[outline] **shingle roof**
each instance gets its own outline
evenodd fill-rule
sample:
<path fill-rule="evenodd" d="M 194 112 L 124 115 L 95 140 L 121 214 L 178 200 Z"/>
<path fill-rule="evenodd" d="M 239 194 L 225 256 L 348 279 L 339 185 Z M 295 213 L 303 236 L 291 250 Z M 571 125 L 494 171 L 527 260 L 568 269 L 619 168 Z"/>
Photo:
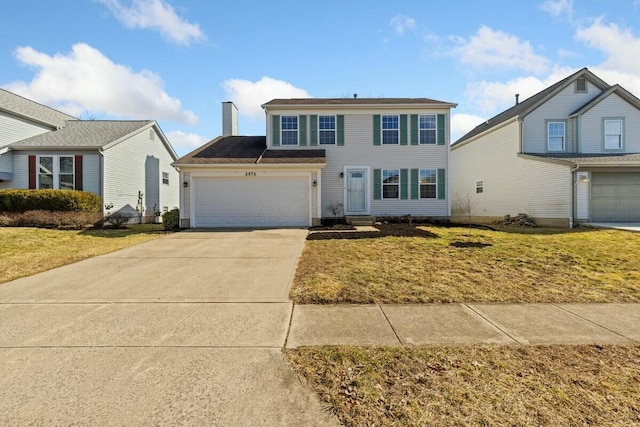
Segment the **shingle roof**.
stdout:
<path fill-rule="evenodd" d="M 100 120 L 92 121 L 68 121 L 66 127 L 22 140 L 10 144 L 11 149 L 18 150 L 23 149 L 46 148 L 87 148 L 98 149 L 123 137 L 153 122 L 151 121 L 104 121 Z"/>
<path fill-rule="evenodd" d="M 70 120 L 77 120 L 77 118 L 66 114 L 28 99 L 3 89 L 0 89 L 0 109 L 13 114 L 40 122 L 55 127 L 61 127 L 65 126 L 65 121 Z"/>
<path fill-rule="evenodd" d="M 425 98 L 294 98 L 290 99 L 274 99 L 264 104 L 263 107 L 276 106 L 295 106 L 306 105 L 313 106 L 334 105 L 339 106 L 352 105 L 356 106 L 369 105 L 399 105 L 403 104 L 410 105 L 429 105 L 440 104 L 443 106 L 454 106 L 458 104 Z"/>
<path fill-rule="evenodd" d="M 518 116 L 524 116 L 534 109 L 548 98 L 582 75 L 588 75 L 589 80 L 596 82 L 603 89 L 610 86 L 590 72 L 587 68 L 584 68 L 567 77 L 508 109 L 479 125 L 457 140 L 452 146 L 453 147 L 477 135 L 511 119 Z"/>
<path fill-rule="evenodd" d="M 266 136 L 220 136 L 177 160 L 174 164 L 179 165 L 190 164 L 194 165 L 215 164 L 274 164 L 279 163 L 283 164 L 302 163 L 325 163 L 325 150 L 317 149 L 266 150 Z"/>

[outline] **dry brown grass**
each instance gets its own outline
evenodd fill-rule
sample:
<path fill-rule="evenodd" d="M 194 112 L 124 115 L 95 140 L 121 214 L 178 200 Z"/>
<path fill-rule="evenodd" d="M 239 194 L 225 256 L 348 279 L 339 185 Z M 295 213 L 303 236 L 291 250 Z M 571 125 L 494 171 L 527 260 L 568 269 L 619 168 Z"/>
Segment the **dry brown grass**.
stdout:
<path fill-rule="evenodd" d="M 151 233 L 162 226 L 142 225 L 123 230 L 106 230 L 72 231 L 55 230 L 32 228 L 10 228 L 0 227 L 0 283 L 23 277 L 95 256 L 104 254 L 156 238 L 162 234 Z"/>
<path fill-rule="evenodd" d="M 632 426 L 640 423 L 640 346 L 533 346 L 529 347 L 501 346 L 452 347 L 435 346 L 419 348 L 390 348 L 316 347 L 285 351 L 294 370 L 308 381 L 320 397 L 346 426 L 426 426 L 459 426 L 604 425 Z"/>
<path fill-rule="evenodd" d="M 625 231 L 585 229 L 571 230 L 507 228 L 498 231 L 473 229 L 471 233 L 471 241 L 488 245 L 483 247 L 453 247 L 451 243 L 467 241 L 468 228 L 420 227 L 436 237 L 407 236 L 385 236 L 381 238 L 308 240 L 300 262 L 290 296 L 297 303 L 434 303 L 469 302 L 640 302 L 640 235 Z"/>

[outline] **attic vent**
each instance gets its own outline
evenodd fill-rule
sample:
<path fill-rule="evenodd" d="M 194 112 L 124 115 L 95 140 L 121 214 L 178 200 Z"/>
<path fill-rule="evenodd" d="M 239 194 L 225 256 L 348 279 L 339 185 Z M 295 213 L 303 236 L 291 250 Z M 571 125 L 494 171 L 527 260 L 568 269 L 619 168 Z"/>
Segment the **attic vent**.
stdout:
<path fill-rule="evenodd" d="M 155 133 L 153 129 L 149 129 L 149 139 L 153 141 L 155 140 Z"/>
<path fill-rule="evenodd" d="M 587 92 L 587 80 L 584 78 L 578 78 L 576 81 L 576 92 L 585 93 Z"/>

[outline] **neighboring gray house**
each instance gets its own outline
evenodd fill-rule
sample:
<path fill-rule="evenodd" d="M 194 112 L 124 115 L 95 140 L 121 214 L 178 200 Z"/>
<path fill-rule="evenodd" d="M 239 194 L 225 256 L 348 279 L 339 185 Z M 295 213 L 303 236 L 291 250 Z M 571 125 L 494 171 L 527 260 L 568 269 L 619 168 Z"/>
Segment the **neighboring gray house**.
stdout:
<path fill-rule="evenodd" d="M 7 91 L 0 89 L 0 188 L 33 188 L 75 189 L 92 192 L 102 197 L 105 213 L 120 213 L 132 216 L 149 215 L 178 206 L 178 173 L 171 164 L 178 157 L 155 121 L 122 121 L 80 120 Z"/>
<path fill-rule="evenodd" d="M 344 214 L 354 221 L 372 221 L 375 217 L 412 215 L 421 217 L 448 218 L 450 214 L 450 199 L 448 191 L 450 109 L 457 104 L 422 98 L 357 98 L 309 99 L 275 99 L 265 104 L 267 136 L 237 136 L 236 109 L 230 101 L 223 104 L 223 135 L 176 161 L 181 173 L 181 224 L 186 227 L 255 226 L 309 226 L 319 224 L 322 218 L 333 218 L 330 205 L 342 204 Z"/>
<path fill-rule="evenodd" d="M 467 198 L 475 204 L 472 215 L 476 221 L 490 221 L 508 214 L 526 213 L 542 224 L 570 227 L 582 222 L 623 222 L 640 221 L 640 100 L 619 85 L 610 86 L 591 72 L 584 68 L 483 123 L 462 137 L 451 148 L 453 213 L 460 214 L 460 201 Z"/>

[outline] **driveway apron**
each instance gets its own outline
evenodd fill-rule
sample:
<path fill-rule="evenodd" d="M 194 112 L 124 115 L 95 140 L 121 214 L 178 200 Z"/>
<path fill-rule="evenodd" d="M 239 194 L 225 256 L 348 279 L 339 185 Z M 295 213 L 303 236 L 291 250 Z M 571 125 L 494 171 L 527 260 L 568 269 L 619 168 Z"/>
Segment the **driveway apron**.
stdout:
<path fill-rule="evenodd" d="M 303 248 L 306 229 L 185 231 L 105 255 L 0 285 L 0 424 L 119 424 L 294 425 L 337 425 L 337 420 L 327 413 L 315 395 L 298 380 L 281 354 L 293 308 L 288 296 L 298 258 Z"/>

